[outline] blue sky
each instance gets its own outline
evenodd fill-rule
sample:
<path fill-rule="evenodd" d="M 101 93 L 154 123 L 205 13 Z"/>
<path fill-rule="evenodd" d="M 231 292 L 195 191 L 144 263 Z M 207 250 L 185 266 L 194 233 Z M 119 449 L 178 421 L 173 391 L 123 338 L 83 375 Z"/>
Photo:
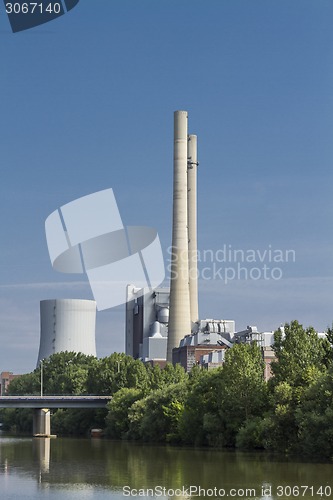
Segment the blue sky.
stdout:
<path fill-rule="evenodd" d="M 253 324 L 266 331 L 294 318 L 321 331 L 332 323 L 333 259 L 332 251 L 333 115 L 333 3 L 329 0 L 81 0 L 78 6 L 60 19 L 25 32 L 12 34 L 2 6 L 0 13 L 1 97 L 0 182 L 0 370 L 24 372 L 34 369 L 39 345 L 39 300 L 58 297 L 93 298 L 85 276 L 58 274 L 50 265 L 43 225 L 47 216 L 61 205 L 83 196 L 112 186 L 125 224 L 154 226 L 158 230 L 165 253 L 171 243 L 173 111 L 183 108 L 189 112 L 189 131 L 198 135 L 199 158 L 198 201 L 198 249 L 217 251 L 225 245 L 245 250 L 294 249 L 296 262 L 278 263 L 283 276 L 278 280 L 235 279 L 226 284 L 221 279 L 200 280 L 200 317 L 235 319 L 237 330 Z M 97 313 L 97 350 L 100 357 L 124 348 L 124 308 Z M 257 262 L 247 265 L 248 269 L 263 265 Z"/>

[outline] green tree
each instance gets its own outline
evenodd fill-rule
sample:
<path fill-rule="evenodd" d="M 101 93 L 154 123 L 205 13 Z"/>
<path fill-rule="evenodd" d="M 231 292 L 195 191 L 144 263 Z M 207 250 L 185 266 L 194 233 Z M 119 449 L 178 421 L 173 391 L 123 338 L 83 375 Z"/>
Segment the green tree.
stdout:
<path fill-rule="evenodd" d="M 114 353 L 109 356 L 96 361 L 89 369 L 87 386 L 89 394 L 110 395 L 115 394 L 120 388 L 137 388 L 143 390 L 147 390 L 149 385 L 148 375 L 144 365 L 140 360 L 134 360 L 133 358 L 122 353 Z"/>
<path fill-rule="evenodd" d="M 328 327 L 326 331 L 326 338 L 325 349 L 326 353 L 325 358 L 325 364 L 327 367 L 333 364 L 333 324 L 332 327 Z"/>
<path fill-rule="evenodd" d="M 173 384 L 186 383 L 188 379 L 188 375 L 180 364 L 173 365 L 170 363 L 166 363 L 166 364 L 163 370 L 161 370 L 162 374 L 162 384 L 166 386 Z"/>
<path fill-rule="evenodd" d="M 179 424 L 181 438 L 184 443 L 199 445 L 208 445 L 215 446 L 224 444 L 223 437 L 221 434 L 221 423 L 218 411 L 218 400 L 220 391 L 221 379 L 221 369 L 209 371 L 195 369 L 194 373 L 190 378 L 188 384 L 188 395 L 185 402 L 183 412 Z"/>
<path fill-rule="evenodd" d="M 307 386 L 315 380 L 326 368 L 325 360 L 327 355 L 327 340 L 319 338 L 315 330 L 311 326 L 306 329 L 296 321 L 293 321 L 289 324 L 285 324 L 284 335 L 280 329 L 274 333 L 274 343 L 273 348 L 277 361 L 271 364 L 272 371 L 274 376 L 271 380 L 270 384 L 275 385 L 283 381 L 288 382 L 291 386 L 296 387 Z"/>
<path fill-rule="evenodd" d="M 87 393 L 87 383 L 89 368 L 97 360 L 92 356 L 87 356 L 81 353 L 67 352 L 61 352 L 53 355 L 43 361 L 43 367 L 41 365 L 32 372 L 21 376 L 13 380 L 9 387 L 9 395 L 40 395 L 41 387 L 41 369 L 43 369 L 43 395 L 60 395 L 83 394 Z M 55 410 L 52 419 L 52 427 L 55 432 L 60 434 L 83 433 L 83 427 L 89 427 L 89 421 L 101 421 L 97 416 L 101 414 L 97 411 L 83 410 Z M 27 410 L 17 409 L 14 413 L 9 410 L 5 410 L 4 414 L 6 423 L 6 428 L 16 429 L 17 432 L 27 432 L 31 433 L 32 423 L 32 410 Z M 106 412 L 104 412 L 103 420 L 105 418 Z"/>
<path fill-rule="evenodd" d="M 148 363 L 145 366 L 149 383 L 149 389 L 152 390 L 160 388 L 163 384 L 163 376 L 162 371 L 159 365 L 152 365 Z"/>
<path fill-rule="evenodd" d="M 140 438 L 146 441 L 160 442 L 171 441 L 176 441 L 180 440 L 179 431 L 179 424 L 184 407 L 184 403 L 187 395 L 187 387 L 185 382 L 180 382 L 175 384 L 171 384 L 160 389 L 155 390 L 148 396 L 144 400 L 144 408 L 137 428 L 139 432 Z"/>
<path fill-rule="evenodd" d="M 81 353 L 69 352 L 65 352 L 57 353 L 44 360 L 42 364 L 32 372 L 21 376 L 13 380 L 10 384 L 8 393 L 12 395 L 40 395 L 41 387 L 41 370 L 43 370 L 43 395 L 60 395 L 85 394 L 87 391 L 87 382 L 89 367 L 96 361 L 95 357 L 85 355 Z"/>
<path fill-rule="evenodd" d="M 23 409 L 7 408 L 2 410 L 1 420 L 3 424 L 3 430 L 8 431 L 13 434 L 20 433 L 27 433 L 31 434 L 32 428 L 33 409 Z"/>
<path fill-rule="evenodd" d="M 271 410 L 267 422 L 268 426 L 270 430 L 269 437 L 266 441 L 266 448 L 284 453 L 288 453 L 293 451 L 297 445 L 297 433 L 298 431 L 295 419 L 295 414 L 299 401 L 300 396 L 298 388 L 295 388 L 285 381 L 282 381 L 275 385 L 270 397 Z"/>
<path fill-rule="evenodd" d="M 219 413 L 224 431 L 226 445 L 231 446 L 235 446 L 237 433 L 246 422 L 262 415 L 268 409 L 268 401 L 267 386 L 264 380 L 264 363 L 262 357 L 261 351 L 257 344 L 254 343 L 250 344 L 236 344 L 226 352 L 225 361 L 222 372 L 221 383 L 218 398 L 218 405 Z"/>
<path fill-rule="evenodd" d="M 27 374 L 22 375 L 12 380 L 8 388 L 8 395 L 40 395 L 40 378 L 39 371 L 35 370 L 34 372 Z"/>
<path fill-rule="evenodd" d="M 54 413 L 51 418 L 52 433 L 59 435 L 65 435 L 82 436 L 87 435 L 92 428 L 104 428 L 105 424 L 105 418 L 107 414 L 107 409 L 85 409 L 79 408 L 77 409 L 57 409 Z"/>
<path fill-rule="evenodd" d="M 87 393 L 87 386 L 89 370 L 96 360 L 95 356 L 88 356 L 84 354 L 66 351 L 54 354 L 43 361 L 43 383 L 44 389 L 43 391 L 45 395 L 78 395 Z M 41 366 L 38 370 L 40 375 Z"/>
<path fill-rule="evenodd" d="M 320 338 L 312 327 L 305 329 L 296 320 L 284 326 L 284 335 L 280 329 L 274 333 L 275 342 L 273 347 L 277 360 L 272 365 L 273 376 L 269 382 L 271 409 L 270 415 L 271 437 L 268 446 L 272 449 L 288 453 L 298 452 L 299 446 L 300 425 L 302 421 L 302 402 L 311 387 L 317 383 L 327 373 L 329 340 Z"/>
<path fill-rule="evenodd" d="M 270 447 L 270 443 L 272 428 L 271 419 L 267 416 L 260 416 L 258 417 L 254 417 L 245 421 L 241 428 L 239 430 L 236 436 L 236 447 L 247 450 L 263 449 L 267 449 Z"/>
<path fill-rule="evenodd" d="M 305 391 L 295 413 L 295 418 L 298 429 L 298 451 L 303 454 L 314 456 L 320 456 L 327 459 L 333 459 L 333 365 L 330 365 L 329 369 L 318 378 L 315 383 L 308 387 Z"/>
<path fill-rule="evenodd" d="M 143 398 L 136 401 L 129 407 L 128 412 L 129 429 L 127 435 L 128 438 L 134 440 L 138 440 L 142 439 L 141 424 L 144 415 L 146 410 L 146 403 L 148 396 Z"/>
<path fill-rule="evenodd" d="M 129 412 L 132 405 L 137 401 L 142 398 L 143 394 L 141 390 L 133 388 L 123 388 L 115 393 L 110 403 L 108 403 L 108 413 L 106 419 L 106 431 L 109 436 L 113 438 L 127 438 L 130 427 Z"/>

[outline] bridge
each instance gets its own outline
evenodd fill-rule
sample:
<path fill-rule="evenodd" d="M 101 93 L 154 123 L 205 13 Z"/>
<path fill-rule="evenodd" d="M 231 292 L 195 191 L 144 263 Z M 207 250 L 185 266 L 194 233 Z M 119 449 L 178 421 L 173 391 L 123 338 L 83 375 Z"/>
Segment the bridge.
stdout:
<path fill-rule="evenodd" d="M 92 396 L 88 395 L 76 396 L 0 396 L 0 408 L 34 408 L 33 425 L 33 435 L 37 437 L 47 437 L 51 435 L 50 414 L 50 409 L 57 408 L 105 408 L 106 404 L 111 401 L 112 396 Z"/>
<path fill-rule="evenodd" d="M 110 396 L 89 396 L 84 395 L 80 396 L 0 396 L 0 408 L 74 408 L 103 408 L 113 398 Z"/>

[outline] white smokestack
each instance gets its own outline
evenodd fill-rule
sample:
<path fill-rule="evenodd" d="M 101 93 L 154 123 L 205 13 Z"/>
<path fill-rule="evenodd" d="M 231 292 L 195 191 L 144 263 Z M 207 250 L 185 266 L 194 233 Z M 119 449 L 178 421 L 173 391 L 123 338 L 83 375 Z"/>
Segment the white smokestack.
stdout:
<path fill-rule="evenodd" d="M 188 116 L 186 111 L 176 111 L 174 114 L 174 172 L 173 195 L 173 221 L 172 244 L 171 271 L 170 296 L 170 313 L 168 333 L 167 356 L 167 361 L 172 362 L 172 349 L 179 346 L 180 339 L 191 332 L 189 289 L 188 238 L 187 191 L 187 170 Z"/>
<path fill-rule="evenodd" d="M 199 320 L 198 303 L 198 282 L 197 259 L 197 168 L 198 164 L 197 159 L 197 135 L 188 135 L 188 169 L 187 173 L 188 191 L 188 243 L 189 265 L 189 284 L 190 306 L 190 314 L 191 322 L 194 323 Z"/>

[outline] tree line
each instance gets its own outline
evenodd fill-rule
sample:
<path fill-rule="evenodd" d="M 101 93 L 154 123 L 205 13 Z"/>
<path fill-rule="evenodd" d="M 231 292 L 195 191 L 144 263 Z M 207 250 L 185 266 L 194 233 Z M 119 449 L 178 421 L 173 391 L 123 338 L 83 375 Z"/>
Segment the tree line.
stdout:
<path fill-rule="evenodd" d="M 43 362 L 43 379 L 44 395 L 85 394 L 114 395 L 106 410 L 75 410 L 59 409 L 54 411 L 52 418 L 52 432 L 62 435 L 85 435 L 92 427 L 102 427 L 109 438 L 205 446 L 250 449 L 261 449 L 289 454 L 315 455 L 327 459 L 333 459 L 333 329 L 328 329 L 325 339 L 319 338 L 313 327 L 303 328 L 296 320 L 284 326 L 284 335 L 280 329 L 275 332 L 273 349 L 277 360 L 271 366 L 273 375 L 267 383 L 264 379 L 264 363 L 260 347 L 256 343 L 235 345 L 226 352 L 225 361 L 222 367 L 212 370 L 206 370 L 195 365 L 188 375 L 180 365 L 167 364 L 164 369 L 144 363 L 124 354 L 116 353 L 102 359 L 69 352 L 55 354 Z M 0 419 L 5 429 L 22 432 L 31 432 L 32 414 L 30 410 L 7 409 L 1 411 Z M 9 387 L 10 395 L 40 394 L 41 368 L 37 369 L 12 381 Z"/>

